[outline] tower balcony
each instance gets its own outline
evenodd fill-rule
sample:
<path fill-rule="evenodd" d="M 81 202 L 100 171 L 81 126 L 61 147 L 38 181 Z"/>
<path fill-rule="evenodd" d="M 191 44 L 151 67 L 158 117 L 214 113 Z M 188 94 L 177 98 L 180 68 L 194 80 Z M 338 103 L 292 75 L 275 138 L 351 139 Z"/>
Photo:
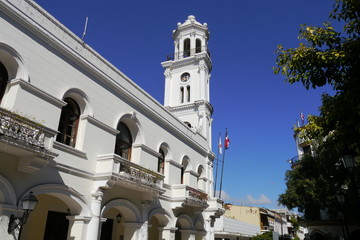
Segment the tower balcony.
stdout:
<path fill-rule="evenodd" d="M 118 185 L 129 188 L 134 189 L 138 191 L 144 192 L 148 191 L 160 193 L 162 194 L 165 190 L 162 189 L 164 176 L 158 173 L 134 163 L 115 154 L 108 154 L 104 155 L 97 156 L 97 162 L 96 173 L 95 177 L 100 187 L 101 186 L 105 186 L 111 184 Z"/>
<path fill-rule="evenodd" d="M 14 156 L 19 159 L 18 166 L 18 170 L 24 172 L 31 173 L 40 169 L 47 165 L 50 161 L 58 155 L 51 151 L 53 141 L 57 132 L 25 117 L 24 117 L 0 107 L 0 151 L 11 156 Z"/>
<path fill-rule="evenodd" d="M 187 50 L 181 52 L 177 52 L 173 54 L 168 54 L 166 57 L 166 61 L 182 59 L 183 58 L 191 57 L 195 55 L 196 54 L 204 53 L 206 52 L 209 59 L 211 57 L 209 49 L 206 49 L 204 45 L 203 47 L 200 47 Z"/>
<path fill-rule="evenodd" d="M 207 204 L 208 194 L 200 190 L 191 187 L 187 185 L 177 185 L 172 187 L 173 204 L 175 204 L 172 208 L 191 207 L 206 209 L 209 205 Z"/>

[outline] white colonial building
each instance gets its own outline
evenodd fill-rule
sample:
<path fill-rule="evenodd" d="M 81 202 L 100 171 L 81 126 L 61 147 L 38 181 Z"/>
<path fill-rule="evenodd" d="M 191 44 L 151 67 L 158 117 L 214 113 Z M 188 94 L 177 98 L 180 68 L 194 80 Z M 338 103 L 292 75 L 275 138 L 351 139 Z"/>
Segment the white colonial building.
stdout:
<path fill-rule="evenodd" d="M 0 0 L 0 240 L 18 239 L 101 240 L 169 239 L 181 240 L 214 239 L 214 221 L 223 213 L 222 202 L 213 196 L 213 161 L 215 157 L 211 149 L 211 130 L 212 110 L 209 93 L 209 83 L 212 64 L 207 47 L 209 36 L 207 25 L 198 23 L 192 15 L 183 24 L 179 24 L 173 34 L 175 45 L 174 57 L 162 63 L 165 70 L 165 107 L 158 102 L 32 0 Z M 36 203 L 36 207 L 22 205 L 30 202 Z"/>

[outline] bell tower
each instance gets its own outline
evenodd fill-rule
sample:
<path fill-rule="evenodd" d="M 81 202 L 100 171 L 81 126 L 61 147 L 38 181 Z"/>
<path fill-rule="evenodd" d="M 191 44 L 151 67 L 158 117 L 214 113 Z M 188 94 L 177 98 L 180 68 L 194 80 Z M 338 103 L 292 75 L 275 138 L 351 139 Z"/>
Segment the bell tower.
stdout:
<path fill-rule="evenodd" d="M 182 121 L 191 129 L 206 138 L 211 147 L 211 125 L 213 109 L 210 103 L 210 93 L 209 89 L 210 75 L 212 64 L 208 47 L 209 33 L 208 28 L 206 23 L 202 24 L 197 21 L 194 16 L 190 16 L 183 24 L 177 23 L 177 29 L 173 31 L 174 49 L 174 54 L 168 56 L 167 61 L 161 63 L 165 71 L 165 83 L 164 106 Z"/>

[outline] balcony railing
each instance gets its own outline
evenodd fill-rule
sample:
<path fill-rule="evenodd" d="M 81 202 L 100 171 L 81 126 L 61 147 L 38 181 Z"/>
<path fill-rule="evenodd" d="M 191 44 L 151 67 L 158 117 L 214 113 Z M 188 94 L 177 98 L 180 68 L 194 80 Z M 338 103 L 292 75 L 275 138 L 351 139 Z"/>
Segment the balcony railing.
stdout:
<path fill-rule="evenodd" d="M 182 207 L 187 206 L 201 208 L 206 208 L 209 206 L 207 202 L 208 198 L 208 194 L 200 190 L 191 187 L 187 185 L 177 185 L 172 187 L 172 197 L 175 199 L 174 202 L 176 206 L 174 207 Z"/>
<path fill-rule="evenodd" d="M 54 137 L 57 132 L 46 127 L 27 118 L 14 113 L 4 109 L 0 107 L 0 137 L 1 141 L 11 145 L 31 152 L 40 153 L 46 157 L 55 157 L 57 154 L 50 152 L 50 139 Z"/>
<path fill-rule="evenodd" d="M 202 47 L 195 48 L 180 52 L 178 52 L 174 54 L 168 54 L 166 57 L 166 61 L 182 59 L 180 58 L 186 58 L 194 55 L 200 53 L 205 52 L 205 46 L 204 46 Z M 210 58 L 210 52 L 207 48 L 206 51 L 206 52 L 209 58 Z"/>
<path fill-rule="evenodd" d="M 299 156 L 297 155 L 293 157 L 289 160 L 288 161 L 289 163 L 293 165 L 297 164 L 300 160 Z"/>
<path fill-rule="evenodd" d="M 123 158 L 115 154 L 109 154 L 107 155 L 98 156 L 97 161 L 97 174 L 102 176 L 106 175 L 115 177 L 119 183 L 122 181 L 126 181 L 135 185 L 140 185 L 144 187 L 149 187 L 154 190 L 158 190 L 162 188 L 162 185 L 164 176 L 151 170 L 134 163 Z"/>

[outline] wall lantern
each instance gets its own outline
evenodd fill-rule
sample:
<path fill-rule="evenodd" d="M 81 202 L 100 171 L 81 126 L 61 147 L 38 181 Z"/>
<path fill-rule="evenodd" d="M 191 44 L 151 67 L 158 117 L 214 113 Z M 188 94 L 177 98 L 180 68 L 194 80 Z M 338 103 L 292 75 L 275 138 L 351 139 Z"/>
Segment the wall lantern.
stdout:
<path fill-rule="evenodd" d="M 122 215 L 120 213 L 116 216 L 116 220 L 118 224 L 120 223 L 122 219 Z"/>
<path fill-rule="evenodd" d="M 22 208 L 24 211 L 24 213 L 22 217 L 16 217 L 13 215 L 10 216 L 10 218 L 8 228 L 8 232 L 9 234 L 14 231 L 17 227 L 26 224 L 27 219 L 30 213 L 30 212 L 34 210 L 38 202 L 38 200 L 33 194 L 33 192 L 28 193 L 30 194 L 25 195 L 25 196 L 22 200 Z"/>

